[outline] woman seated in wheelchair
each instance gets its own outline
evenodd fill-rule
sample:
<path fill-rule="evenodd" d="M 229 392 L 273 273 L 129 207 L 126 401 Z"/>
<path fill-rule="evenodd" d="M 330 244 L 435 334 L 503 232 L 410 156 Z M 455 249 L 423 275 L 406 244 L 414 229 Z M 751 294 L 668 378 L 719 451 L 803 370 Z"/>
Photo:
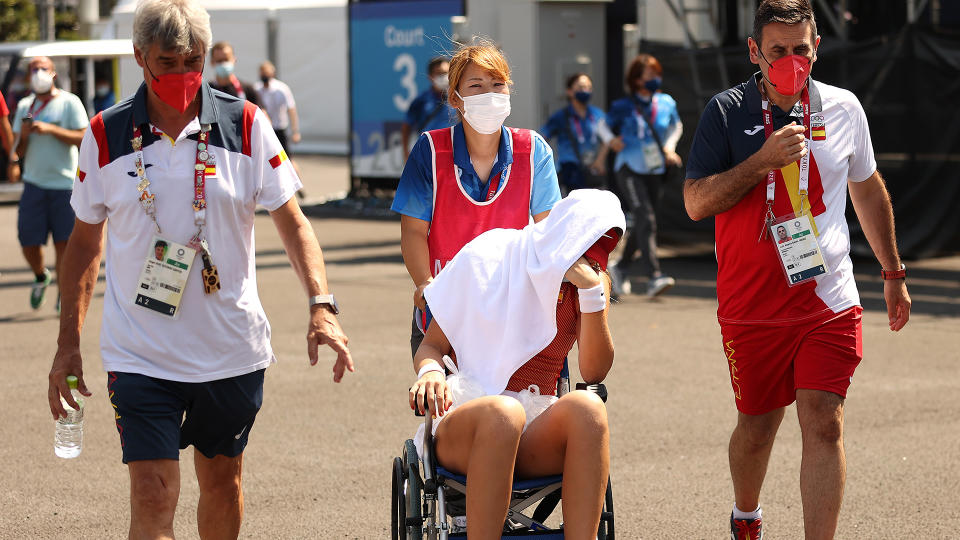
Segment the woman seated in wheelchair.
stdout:
<path fill-rule="evenodd" d="M 409 392 L 410 408 L 429 407 L 434 417 L 434 452 L 440 466 L 467 477 L 467 524 L 469 539 L 500 539 L 511 495 L 512 480 L 562 474 L 564 537 L 572 539 L 596 538 L 609 470 L 609 437 L 605 405 L 596 394 L 578 389 L 556 398 L 557 379 L 574 342 L 578 344 L 580 374 L 587 384 L 603 381 L 613 363 L 614 349 L 607 321 L 610 281 L 605 271 L 608 257 L 626 226 L 618 199 L 608 191 L 578 190 L 556 204 L 547 218 L 522 230 L 494 229 L 469 242 L 424 292 L 434 318 L 414 359 L 414 370 L 420 376 Z"/>

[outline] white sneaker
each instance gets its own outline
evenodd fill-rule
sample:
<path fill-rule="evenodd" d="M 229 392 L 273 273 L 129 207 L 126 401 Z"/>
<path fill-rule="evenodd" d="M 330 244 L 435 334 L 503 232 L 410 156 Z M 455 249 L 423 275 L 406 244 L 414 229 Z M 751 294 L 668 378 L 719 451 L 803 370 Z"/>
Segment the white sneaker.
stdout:
<path fill-rule="evenodd" d="M 646 295 L 651 298 L 656 297 L 664 293 L 675 285 L 676 283 L 675 279 L 669 276 L 660 275 L 660 277 L 654 278 L 648 283 Z"/>
<path fill-rule="evenodd" d="M 630 280 L 619 267 L 615 264 L 608 265 L 608 273 L 610 274 L 612 283 L 612 291 L 614 296 L 618 297 L 632 294 L 632 286 Z"/>

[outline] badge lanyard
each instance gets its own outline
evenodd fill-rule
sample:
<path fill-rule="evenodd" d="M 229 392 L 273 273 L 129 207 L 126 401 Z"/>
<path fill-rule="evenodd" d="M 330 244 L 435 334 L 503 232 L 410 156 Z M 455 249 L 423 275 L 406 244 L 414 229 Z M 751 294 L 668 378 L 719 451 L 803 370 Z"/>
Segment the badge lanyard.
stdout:
<path fill-rule="evenodd" d="M 237 94 L 236 96 L 240 99 L 246 99 L 245 91 L 244 91 L 242 86 L 238 79 L 235 75 L 230 75 L 230 81 L 234 89 Z"/>
<path fill-rule="evenodd" d="M 798 192 L 800 200 L 800 208 L 799 215 L 804 215 L 804 202 L 808 200 L 810 148 L 810 143 L 808 135 L 810 131 L 810 101 L 807 87 L 804 87 L 801 96 L 801 101 L 803 109 L 803 117 L 804 135 L 807 152 L 798 162 L 799 170 L 799 181 Z M 782 175 L 779 170 L 770 169 L 767 174 L 766 191 L 766 210 L 762 237 L 766 237 L 769 226 L 776 218 L 773 209 L 775 194 L 776 177 Z M 765 135 L 767 139 L 773 134 L 772 112 L 769 100 L 762 99 L 762 109 Z"/>
<path fill-rule="evenodd" d="M 209 151 L 208 144 L 210 124 L 203 124 L 199 133 L 194 171 L 195 177 L 192 207 L 194 211 L 194 222 L 197 227 L 197 231 L 186 245 L 200 252 L 204 266 L 204 278 L 206 283 L 208 275 L 216 278 L 217 285 L 215 289 L 220 289 L 216 267 L 212 265 L 208 244 L 204 236 L 206 202 L 205 195 L 205 179 L 206 169 L 208 165 L 212 166 L 215 162 L 213 155 Z M 137 186 L 139 202 L 145 213 L 154 223 L 158 233 L 162 232 L 156 213 L 156 206 L 155 195 L 150 190 L 150 183 L 146 176 L 142 149 L 143 143 L 142 133 L 139 126 L 134 125 L 131 143 L 136 155 L 135 167 L 139 182 Z M 204 287 L 207 294 L 214 291 Z"/>
<path fill-rule="evenodd" d="M 44 109 L 53 99 L 52 97 L 44 101 L 40 99 L 40 106 L 34 109 L 37 99 L 36 97 L 31 105 L 28 115 L 32 118 L 36 118 Z"/>
<path fill-rule="evenodd" d="M 641 110 L 642 103 L 637 98 L 635 101 L 635 111 L 638 117 L 643 119 L 645 126 L 652 131 L 656 128 L 654 125 L 656 121 L 658 108 L 657 105 L 656 92 L 651 96 L 650 105 L 650 114 L 648 118 Z M 638 127 L 638 137 L 640 137 L 639 126 Z"/>
<path fill-rule="evenodd" d="M 585 142 L 585 137 L 583 128 L 581 124 L 580 119 L 575 113 L 571 115 L 571 120 L 574 126 L 576 135 L 578 140 L 581 144 Z M 585 119 L 589 119 L 589 111 L 588 113 Z"/>

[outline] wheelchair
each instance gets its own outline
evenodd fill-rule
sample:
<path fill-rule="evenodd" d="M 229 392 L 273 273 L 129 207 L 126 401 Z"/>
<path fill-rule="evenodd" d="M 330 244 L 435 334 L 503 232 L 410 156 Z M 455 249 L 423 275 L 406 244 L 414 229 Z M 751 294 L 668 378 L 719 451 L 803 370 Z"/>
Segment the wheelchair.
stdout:
<path fill-rule="evenodd" d="M 432 431 L 433 418 L 429 411 L 425 416 L 424 459 L 419 458 L 413 439 L 406 439 L 400 456 L 393 459 L 392 468 L 391 531 L 393 540 L 442 540 L 466 538 L 466 477 L 444 469 L 435 458 Z M 514 479 L 511 498 L 501 538 L 532 537 L 543 539 L 564 539 L 562 522 L 559 528 L 551 528 L 544 524 L 561 500 L 562 475 L 531 479 Z M 615 540 L 612 488 L 609 476 L 597 536 L 597 540 Z M 569 391 L 569 369 L 566 360 L 557 384 L 557 395 L 561 396 Z M 588 385 L 579 382 L 575 389 L 594 392 L 606 403 L 607 391 L 603 384 Z"/>

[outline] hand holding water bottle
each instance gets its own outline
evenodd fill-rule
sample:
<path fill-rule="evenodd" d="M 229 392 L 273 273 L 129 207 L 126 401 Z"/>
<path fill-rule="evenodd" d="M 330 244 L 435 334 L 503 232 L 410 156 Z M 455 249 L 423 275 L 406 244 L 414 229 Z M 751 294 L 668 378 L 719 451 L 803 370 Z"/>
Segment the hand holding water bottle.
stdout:
<path fill-rule="evenodd" d="M 72 408 L 78 407 L 69 387 L 66 378 L 71 375 L 75 376 L 78 381 L 77 392 L 86 397 L 93 395 L 87 388 L 83 379 L 82 358 L 78 346 L 68 347 L 60 346 L 55 356 L 48 378 L 48 400 L 53 419 L 56 420 L 67 415 L 65 407 L 61 401 L 61 399 Z"/>
<path fill-rule="evenodd" d="M 73 458 L 78 456 L 82 450 L 84 401 L 77 389 L 79 380 L 76 376 L 71 375 L 65 378 L 71 395 L 71 400 L 75 402 L 76 406 L 68 405 L 65 399 L 61 398 L 62 402 L 61 406 L 65 409 L 66 415 L 56 420 L 55 441 L 54 451 L 56 455 L 62 458 Z"/>

